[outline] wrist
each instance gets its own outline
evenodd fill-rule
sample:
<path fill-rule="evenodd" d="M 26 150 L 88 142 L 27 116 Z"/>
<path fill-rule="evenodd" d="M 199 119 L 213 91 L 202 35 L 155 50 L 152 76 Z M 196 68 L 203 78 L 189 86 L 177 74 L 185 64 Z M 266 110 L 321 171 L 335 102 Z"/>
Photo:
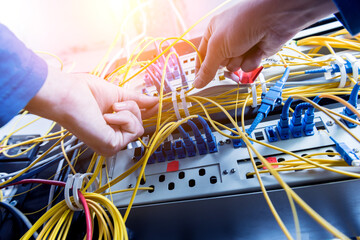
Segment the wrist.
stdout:
<path fill-rule="evenodd" d="M 27 110 L 31 113 L 39 116 L 53 120 L 60 123 L 64 121 L 67 117 L 67 113 L 64 109 L 63 103 L 70 100 L 68 98 L 69 94 L 68 93 L 71 88 L 67 74 L 49 66 L 48 71 L 48 75 L 43 85 L 37 93 L 28 103 L 25 108 Z"/>

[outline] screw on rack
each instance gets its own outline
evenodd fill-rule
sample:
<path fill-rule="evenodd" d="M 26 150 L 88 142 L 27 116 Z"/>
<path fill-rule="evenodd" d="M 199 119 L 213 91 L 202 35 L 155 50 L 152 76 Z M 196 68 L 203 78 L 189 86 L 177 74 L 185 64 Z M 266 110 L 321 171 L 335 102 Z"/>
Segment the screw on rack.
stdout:
<path fill-rule="evenodd" d="M 235 173 L 236 172 L 235 168 L 232 168 L 230 171 L 230 173 Z"/>
<path fill-rule="evenodd" d="M 217 143 L 221 146 L 225 145 L 224 144 L 224 141 L 221 140 Z"/>
<path fill-rule="evenodd" d="M 223 170 L 223 174 L 226 175 L 229 173 L 228 170 Z"/>
<path fill-rule="evenodd" d="M 129 188 L 133 188 L 133 184 L 129 184 L 128 187 Z"/>
<path fill-rule="evenodd" d="M 334 125 L 334 121 L 330 120 L 326 122 L 326 125 L 329 126 L 333 126 Z"/>
<path fill-rule="evenodd" d="M 226 142 L 225 140 L 226 144 L 231 144 L 231 140 L 228 138 L 227 140 L 226 138 Z"/>
<path fill-rule="evenodd" d="M 355 153 L 359 153 L 359 149 L 357 148 L 353 148 L 353 150 Z"/>

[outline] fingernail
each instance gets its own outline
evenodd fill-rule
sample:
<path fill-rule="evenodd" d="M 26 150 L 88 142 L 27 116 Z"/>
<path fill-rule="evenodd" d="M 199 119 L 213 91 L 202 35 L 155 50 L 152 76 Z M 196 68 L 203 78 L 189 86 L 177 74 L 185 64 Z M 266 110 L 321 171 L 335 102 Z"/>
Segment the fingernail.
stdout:
<path fill-rule="evenodd" d="M 196 78 L 193 85 L 194 85 L 195 88 L 201 88 L 202 84 L 201 80 L 197 78 Z"/>
<path fill-rule="evenodd" d="M 114 103 L 114 108 L 117 109 L 125 108 L 126 107 L 126 103 L 122 102 L 116 102 L 118 103 Z"/>
<path fill-rule="evenodd" d="M 107 113 L 103 115 L 104 117 L 110 119 L 114 119 L 114 114 L 108 113 Z"/>

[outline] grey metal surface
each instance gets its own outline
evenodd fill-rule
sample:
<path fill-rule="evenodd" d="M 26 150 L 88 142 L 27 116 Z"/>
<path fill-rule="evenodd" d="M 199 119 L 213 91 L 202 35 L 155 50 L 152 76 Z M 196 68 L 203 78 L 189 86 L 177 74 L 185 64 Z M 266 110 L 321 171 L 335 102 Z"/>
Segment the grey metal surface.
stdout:
<path fill-rule="evenodd" d="M 146 178 L 146 183 L 141 186 L 155 186 L 155 191 L 151 193 L 147 191 L 139 191 L 135 199 L 135 205 L 165 202 L 225 195 L 243 193 L 251 193 L 260 191 L 259 185 L 256 178 L 247 178 L 246 174 L 253 171 L 253 169 L 246 149 L 242 148 L 234 149 L 231 143 L 220 146 L 217 153 L 196 156 L 183 159 L 178 159 L 179 163 L 179 170 L 174 172 L 167 172 L 167 167 L 169 161 L 147 165 L 145 172 Z M 270 144 L 284 149 L 295 152 L 300 155 L 328 151 L 335 151 L 333 142 L 329 138 L 328 134 L 324 131 L 319 131 L 315 130 L 315 135 L 278 141 Z M 294 172 L 286 172 L 281 173 L 282 178 L 291 186 L 302 186 L 312 184 L 343 180 L 349 179 L 342 175 L 320 169 L 313 169 Z M 131 160 L 135 149 L 128 149 L 118 153 L 115 157 L 106 159 L 110 181 L 128 169 L 135 163 Z M 359 144 L 353 139 L 343 130 L 336 125 L 326 126 L 328 133 L 340 141 L 344 141 L 352 148 L 360 148 Z M 265 157 L 274 156 L 278 158 L 293 159 L 293 157 L 281 153 L 258 144 L 254 144 L 257 150 Z M 131 175 L 117 184 L 111 187 L 111 191 L 126 189 L 130 184 L 134 187 L 140 170 Z M 116 206 L 121 207 L 127 206 L 129 202 L 132 192 L 127 192 L 113 195 L 113 199 Z M 280 187 L 275 179 L 270 174 L 262 174 L 262 179 L 265 185 L 269 189 L 279 189 Z M 255 132 L 263 131 L 266 126 L 275 125 L 278 121 L 270 121 L 260 124 Z M 316 121 L 322 121 L 325 125 L 329 118 L 321 113 L 316 113 Z M 360 172 L 360 167 L 340 167 L 348 171 Z M 217 141 L 226 141 L 226 137 L 214 132 Z M 360 135 L 360 128 L 358 127 L 352 130 L 355 134 Z M 103 183 L 107 183 L 106 172 L 103 172 Z M 216 183 L 212 183 L 209 178 L 217 178 Z M 185 174 L 184 178 L 178 177 L 181 171 Z M 262 142 L 269 143 L 264 133 L 265 138 Z M 334 110 L 339 112 L 343 109 L 339 108 Z M 232 168 L 236 172 L 231 173 Z M 229 174 L 224 174 L 225 170 Z"/>
<path fill-rule="evenodd" d="M 179 240 L 197 240 L 201 239 L 216 240 L 264 239 L 269 240 L 286 239 L 273 217 L 261 193 L 255 193 L 239 194 L 224 196 L 204 198 L 193 200 L 176 201 L 164 203 L 139 206 L 134 206 L 126 223 L 128 228 L 134 232 L 135 239 L 150 240 L 155 239 L 160 240 L 164 239 Z M 360 206 L 360 195 L 358 191 L 360 184 L 359 179 L 293 188 L 309 205 L 328 221 L 349 237 L 359 236 L 360 232 Z M 297 206 L 302 234 L 302 239 L 333 239 L 333 237 Z M 295 230 L 292 216 L 288 200 L 283 190 L 270 190 L 269 194 L 280 216 L 295 239 Z"/>

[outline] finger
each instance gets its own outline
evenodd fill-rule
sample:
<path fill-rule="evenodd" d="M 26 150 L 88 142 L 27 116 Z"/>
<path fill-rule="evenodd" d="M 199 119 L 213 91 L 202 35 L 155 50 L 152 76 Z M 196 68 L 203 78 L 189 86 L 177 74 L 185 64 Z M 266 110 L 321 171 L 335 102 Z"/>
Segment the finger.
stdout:
<path fill-rule="evenodd" d="M 235 72 L 239 70 L 241 66 L 243 59 L 243 58 L 244 57 L 241 56 L 237 57 L 231 58 L 226 66 L 227 69 L 231 72 Z"/>
<path fill-rule="evenodd" d="M 118 102 L 113 104 L 113 110 L 116 112 L 122 111 L 126 110 L 129 111 L 137 117 L 140 122 L 142 121 L 141 114 L 141 112 L 138 105 L 135 101 L 127 100 L 129 101 Z"/>
<path fill-rule="evenodd" d="M 210 26 L 208 26 L 204 34 L 204 35 L 201 40 L 198 50 L 200 54 L 202 60 L 204 60 L 204 59 L 206 55 L 208 43 L 209 40 L 211 35 L 210 32 Z M 197 74 L 200 68 L 200 61 L 199 56 L 196 57 L 195 74 Z"/>
<path fill-rule="evenodd" d="M 147 109 L 141 110 L 141 113 L 142 119 L 146 119 L 151 117 L 158 113 L 158 104 L 153 107 L 149 109 Z"/>
<path fill-rule="evenodd" d="M 150 108 L 154 106 L 158 103 L 159 100 L 158 97 L 152 97 L 144 95 L 145 94 L 136 93 L 127 89 L 121 88 L 119 86 L 118 91 L 118 102 L 121 102 L 130 100 L 134 101 L 138 104 L 139 108 Z"/>
<path fill-rule="evenodd" d="M 252 71 L 257 68 L 260 64 L 263 57 L 264 57 L 264 53 L 261 49 L 256 46 L 255 46 L 247 52 L 244 57 L 243 61 L 241 65 L 241 69 L 246 72 L 248 72 Z"/>
<path fill-rule="evenodd" d="M 115 113 L 109 114 L 104 114 L 104 118 L 107 123 L 113 126 L 113 128 L 118 129 L 117 134 L 120 135 L 118 139 L 116 144 L 122 147 L 126 146 L 129 142 L 136 140 L 139 137 L 143 135 L 144 131 L 144 129 L 141 122 L 138 120 L 136 116 L 129 111 L 126 110 Z"/>
<path fill-rule="evenodd" d="M 197 88 L 201 88 L 207 85 L 214 77 L 220 65 L 224 60 L 225 59 L 220 57 L 216 50 L 216 43 L 215 45 L 213 39 L 211 39 L 208 44 L 207 54 L 206 55 L 204 61 L 199 70 L 198 74 L 197 74 L 195 79 L 194 86 Z"/>

